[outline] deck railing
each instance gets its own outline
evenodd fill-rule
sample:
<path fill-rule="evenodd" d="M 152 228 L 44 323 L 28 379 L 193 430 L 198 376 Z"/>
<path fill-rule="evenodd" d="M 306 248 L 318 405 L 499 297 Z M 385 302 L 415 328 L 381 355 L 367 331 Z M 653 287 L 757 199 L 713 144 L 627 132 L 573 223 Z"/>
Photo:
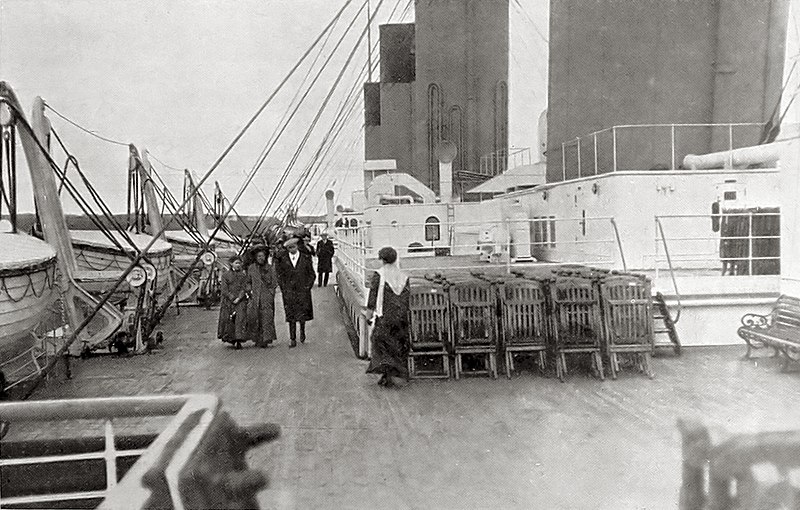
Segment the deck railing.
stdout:
<path fill-rule="evenodd" d="M 656 279 L 660 271 L 668 270 L 672 273 L 687 270 L 698 276 L 704 271 L 710 274 L 723 276 L 780 275 L 780 212 L 729 211 L 714 215 L 664 215 L 656 217 L 655 260 Z"/>
<path fill-rule="evenodd" d="M 612 172 L 634 170 L 680 170 L 685 155 L 729 150 L 759 144 L 764 123 L 728 123 L 723 124 L 665 124 L 621 125 L 599 130 L 563 143 L 548 157 L 560 159 L 563 179 L 584 177 Z"/>
<path fill-rule="evenodd" d="M 255 493 L 266 485 L 266 477 L 259 472 L 241 469 L 247 449 L 278 436 L 279 428 L 272 424 L 257 425 L 242 429 L 225 413 L 220 412 L 220 400 L 212 395 L 178 395 L 174 396 L 130 397 L 13 402 L 0 404 L 0 422 L 10 425 L 12 438 L 5 437 L 0 458 L 3 484 L 0 488 L 0 507 L 93 507 L 117 509 L 208 507 L 251 508 L 256 506 Z M 148 430 L 161 423 L 167 422 L 160 433 L 124 434 L 120 429 L 138 432 L 149 422 Z M 41 439 L 40 426 L 46 422 L 57 431 L 53 439 Z M 101 446 L 91 434 L 97 422 L 102 423 Z M 23 479 L 26 472 L 37 472 L 46 480 Z M 97 473 L 97 462 L 102 462 L 104 475 Z M 117 470 L 130 466 L 123 477 Z M 233 483 L 246 477 L 248 483 Z M 37 439 L 30 440 L 27 434 L 34 434 Z M 223 483 L 228 490 L 219 492 Z"/>
<path fill-rule="evenodd" d="M 505 149 L 481 156 L 479 173 L 483 175 L 494 176 L 501 174 L 510 169 L 523 165 L 531 164 L 532 161 L 530 148 L 526 147 L 524 148 L 515 148 Z"/>
<path fill-rule="evenodd" d="M 628 270 L 620 235 L 614 218 L 605 217 L 569 219 L 549 217 L 527 219 L 511 219 L 477 222 L 431 223 L 410 223 L 386 225 L 363 224 L 357 227 L 341 228 L 336 229 L 337 256 L 343 266 L 354 275 L 360 285 L 367 285 L 371 267 L 378 267 L 372 261 L 382 246 L 392 246 L 398 251 L 403 269 L 419 273 L 439 271 L 443 269 L 478 270 L 505 264 L 507 272 L 526 263 L 558 265 L 564 263 L 589 265 L 602 268 Z"/>

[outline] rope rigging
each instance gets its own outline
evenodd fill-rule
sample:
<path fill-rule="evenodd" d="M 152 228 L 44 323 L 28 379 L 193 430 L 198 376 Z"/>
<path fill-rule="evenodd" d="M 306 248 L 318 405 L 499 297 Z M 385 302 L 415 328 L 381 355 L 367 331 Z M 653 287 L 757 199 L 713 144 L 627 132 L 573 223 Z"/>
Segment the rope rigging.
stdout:
<path fill-rule="evenodd" d="M 133 251 L 137 252 L 139 248 L 130 236 L 125 228 L 121 226 L 114 215 L 105 203 L 82 169 L 77 159 L 68 150 L 55 128 L 51 128 L 51 133 L 67 157 L 67 162 L 72 164 L 90 196 L 100 210 L 99 215 L 84 198 L 67 174 L 68 163 L 63 170 L 56 165 L 51 165 L 56 175 L 60 178 L 62 187 L 66 188 L 69 194 L 81 210 L 107 239 L 119 250 L 131 259 L 132 256 L 125 248 L 115 235 L 114 236 L 104 222 L 100 220 L 101 216 L 106 221 L 116 230 Z"/>
<path fill-rule="evenodd" d="M 360 98 L 360 86 L 368 72 L 365 67 L 370 65 L 370 60 L 362 67 L 361 71 L 346 98 L 341 102 L 334 121 L 311 160 L 306 166 L 298 179 L 279 204 L 275 211 L 278 212 L 288 204 L 293 204 L 308 190 L 312 180 L 319 170 L 324 160 L 329 154 L 340 133 L 354 112 Z M 285 223 L 296 208 L 287 207 L 281 221 Z M 389 21 L 394 16 L 402 0 L 398 0 L 389 16 Z M 400 19 L 402 19 L 414 1 L 408 0 Z M 319 175 L 314 184 L 319 181 L 330 166 L 330 162 L 323 173 Z M 266 216 L 266 208 L 259 217 L 260 218 Z M 356 137 L 351 144 L 356 142 L 360 133 L 356 133 Z M 352 98 L 352 102 L 348 108 L 347 104 Z M 374 67 L 377 68 L 379 62 L 375 62 Z M 374 50 L 380 44 L 376 42 Z M 347 107 L 347 113 L 343 114 Z"/>
<path fill-rule="evenodd" d="M 300 145 L 293 156 L 292 159 L 277 184 L 269 200 L 259 216 L 259 220 L 265 217 L 267 212 L 274 202 L 283 185 L 287 179 L 308 139 L 319 121 L 325 109 L 342 79 L 347 69 L 352 61 L 366 34 L 371 23 L 379 11 L 384 1 L 385 0 L 381 0 L 366 27 L 362 30 L 358 40 L 350 52 L 345 63 L 340 71 L 308 129 Z M 315 83 L 324 68 L 324 65 L 311 85 Z M 325 66 L 330 60 L 330 56 L 326 61 Z M 360 15 L 361 11 L 360 9 L 356 16 Z M 352 23 L 348 28 L 348 32 L 352 26 Z M 402 1 L 398 0 L 397 5 Z M 340 45 L 338 42 L 336 48 Z"/>
<path fill-rule="evenodd" d="M 276 136 L 268 145 L 255 165 L 254 169 L 260 168 L 282 135 L 283 135 L 305 99 L 306 99 L 328 65 L 350 31 L 366 7 L 366 0 L 352 19 L 318 72 L 301 97 L 299 102 L 293 107 L 291 112 L 284 123 L 280 128 Z M 283 172 L 271 194 L 269 199 L 253 230 L 257 233 L 261 225 L 262 219 L 287 177 L 291 169 L 291 163 Z M 338 79 L 326 97 L 325 105 L 338 84 Z M 359 46 L 363 36 L 367 32 L 365 28 L 355 47 Z"/>
<path fill-rule="evenodd" d="M 346 0 L 334 17 L 315 39 L 287 74 L 213 163 L 196 185 L 201 186 L 219 166 L 294 74 L 351 3 L 353 0 Z M 52 369 L 56 362 L 70 347 L 95 316 L 106 304 L 117 289 L 143 258 L 143 254 L 153 246 L 172 221 L 171 217 L 152 238 L 142 251 L 137 252 L 136 257 L 98 301 L 87 316 L 71 331 L 69 336 L 44 368 L 41 374 L 46 374 Z M 4 101 L 12 110 L 17 121 L 28 133 L 51 166 L 58 166 L 36 136 L 34 131 L 19 108 L 17 100 L 12 94 L 11 100 Z M 188 278 L 190 271 L 187 271 L 165 303 L 165 307 L 160 308 L 149 322 L 150 330 L 146 334 L 152 333 L 152 327 L 159 322 L 174 297 Z M 27 399 L 43 380 L 43 376 L 39 375 L 23 397 Z M 223 221 L 241 197 L 243 190 L 233 199 L 223 215 Z M 255 170 L 248 174 L 244 187 L 254 180 Z M 192 268 L 200 262 L 203 253 L 198 253 L 192 264 Z M 190 199 L 186 199 L 180 208 L 184 207 Z"/>

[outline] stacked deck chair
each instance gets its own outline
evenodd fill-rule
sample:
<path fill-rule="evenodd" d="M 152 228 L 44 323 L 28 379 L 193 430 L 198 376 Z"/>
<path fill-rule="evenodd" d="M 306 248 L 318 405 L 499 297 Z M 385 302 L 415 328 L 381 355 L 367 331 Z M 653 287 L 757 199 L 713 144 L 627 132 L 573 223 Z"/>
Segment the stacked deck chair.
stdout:
<path fill-rule="evenodd" d="M 597 287 L 591 279 L 579 277 L 558 277 L 551 286 L 551 300 L 553 308 L 553 335 L 555 344 L 556 366 L 557 377 L 563 382 L 567 372 L 567 355 L 582 354 L 590 355 L 596 375 L 603 381 L 604 377 L 601 350 L 602 324 Z"/>
<path fill-rule="evenodd" d="M 423 281 L 412 280 L 410 299 L 410 343 L 411 347 L 408 360 L 409 373 L 412 378 L 450 378 L 450 367 L 449 356 L 451 348 L 450 320 L 448 295 L 441 285 Z M 437 363 L 441 360 L 441 369 Z"/>
<path fill-rule="evenodd" d="M 624 276 L 611 276 L 604 278 L 600 284 L 604 324 L 604 342 L 609 361 L 612 378 L 616 379 L 617 374 L 620 370 L 619 355 L 634 355 L 637 361 L 636 366 L 649 377 L 654 377 L 650 365 L 650 359 L 654 346 L 652 299 L 650 282 L 646 278 L 629 275 Z"/>

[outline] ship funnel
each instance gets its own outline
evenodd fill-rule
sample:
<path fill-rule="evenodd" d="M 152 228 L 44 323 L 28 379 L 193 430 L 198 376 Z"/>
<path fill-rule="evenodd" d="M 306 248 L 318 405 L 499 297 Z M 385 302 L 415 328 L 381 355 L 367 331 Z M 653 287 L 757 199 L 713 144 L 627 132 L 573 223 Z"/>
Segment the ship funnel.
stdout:
<path fill-rule="evenodd" d="M 335 211 L 334 202 L 335 194 L 332 189 L 325 190 L 326 208 L 326 218 L 327 228 L 332 231 L 334 227 L 335 219 Z"/>
<path fill-rule="evenodd" d="M 448 140 L 442 140 L 436 148 L 436 156 L 439 162 L 439 181 L 440 203 L 448 203 L 452 201 L 452 162 L 455 158 L 457 154 L 457 149 L 454 143 Z"/>

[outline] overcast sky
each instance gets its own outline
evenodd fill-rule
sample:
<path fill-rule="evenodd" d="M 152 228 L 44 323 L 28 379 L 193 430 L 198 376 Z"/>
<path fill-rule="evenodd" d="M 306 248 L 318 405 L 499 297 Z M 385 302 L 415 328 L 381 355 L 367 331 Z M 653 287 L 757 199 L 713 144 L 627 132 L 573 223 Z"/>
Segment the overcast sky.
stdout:
<path fill-rule="evenodd" d="M 145 148 L 168 165 L 204 173 L 346 0 L 0 0 L 0 79 L 11 82 L 27 111 L 38 94 L 57 110 L 101 135 Z M 548 0 L 510 0 L 510 146 L 535 147 L 538 115 L 546 108 L 547 70 Z M 326 71 L 238 207 L 241 213 L 258 213 L 323 100 L 358 35 L 355 31 L 345 40 Z M 81 132 L 50 113 L 53 124 L 114 211 L 125 210 L 127 148 L 103 142 Z M 323 190 L 332 185 L 346 205 L 351 191 L 361 187 L 363 158 L 363 110 L 360 104 L 336 145 L 331 165 L 315 179 L 301 211 L 321 212 Z M 220 181 L 227 196 L 233 197 L 291 100 L 308 66 L 303 66 L 211 178 Z M 331 102 L 330 113 L 323 116 L 287 185 L 292 184 L 313 154 L 346 90 L 361 83 L 356 74 L 366 60 L 366 49 L 360 49 Z M 354 0 L 334 32 L 320 61 L 324 60 L 363 0 Z M 385 0 L 374 25 L 385 22 L 397 4 L 393 21 L 397 21 L 409 0 Z M 32 211 L 32 198 L 23 161 L 20 209 Z M 798 26 L 793 8 L 787 51 L 790 57 L 798 53 Z M 178 194 L 182 186 L 181 172 L 154 165 Z M 792 94 L 800 83 L 800 72 L 796 72 L 786 92 Z M 354 25 L 361 30 L 367 23 L 364 15 Z M 405 16 L 404 21 L 413 21 L 413 8 Z M 66 210 L 76 212 L 75 206 L 67 201 Z M 381 0 L 370 0 L 373 10 Z M 205 188 L 210 195 L 213 183 Z"/>
<path fill-rule="evenodd" d="M 27 111 L 38 94 L 54 109 L 106 137 L 144 147 L 168 165 L 204 173 L 334 15 L 346 0 L 10 0 L 0 0 L 0 78 L 11 83 Z M 510 145 L 536 146 L 536 118 L 546 106 L 548 0 L 511 0 Z M 358 36 L 354 31 L 342 45 L 287 132 L 243 198 L 239 212 L 257 214 L 323 100 Z M 127 149 L 91 138 L 50 113 L 51 121 L 114 211 L 124 211 Z M 331 184 L 349 204 L 349 192 L 360 187 L 363 155 L 363 111 L 360 105 L 341 135 L 333 165 L 316 179 L 301 210 L 318 213 L 322 208 L 321 193 Z M 232 198 L 286 109 L 307 67 L 303 67 L 213 176 Z M 355 54 L 351 68 L 330 103 L 331 116 L 324 116 L 288 183 L 294 182 L 330 125 L 332 114 L 366 60 L 365 48 Z M 356 0 L 344 15 L 327 46 L 331 48 L 363 1 Z M 161 171 L 176 192 L 180 192 L 182 180 L 180 171 Z M 385 0 L 375 23 L 385 22 L 398 0 Z M 21 209 L 30 210 L 33 204 L 28 187 L 20 190 Z M 408 1 L 401 0 L 392 20 L 398 20 Z M 366 14 L 354 26 L 360 30 L 366 25 Z M 413 21 L 413 6 L 404 21 Z M 380 0 L 370 0 L 373 10 Z"/>

